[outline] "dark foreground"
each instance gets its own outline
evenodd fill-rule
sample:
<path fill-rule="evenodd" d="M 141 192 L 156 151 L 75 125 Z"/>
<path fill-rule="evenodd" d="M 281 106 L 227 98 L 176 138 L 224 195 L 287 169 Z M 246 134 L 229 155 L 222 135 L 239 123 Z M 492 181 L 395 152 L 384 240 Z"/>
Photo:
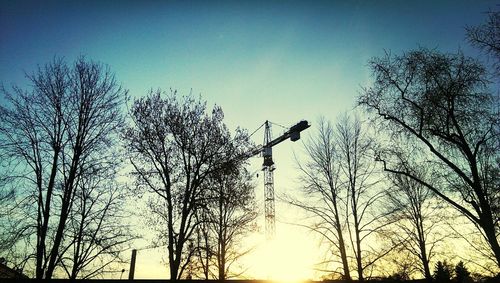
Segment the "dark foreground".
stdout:
<path fill-rule="evenodd" d="M 216 280 L 182 280 L 150 279 L 142 279 L 132 280 L 122 279 L 124 280 L 116 279 L 94 279 L 80 280 L 58 279 L 45 280 L 27 279 L 0 279 L 1 283 L 17 282 L 15 283 L 30 282 L 44 282 L 67 283 L 71 282 L 92 283 L 172 283 L 176 282 L 183 283 L 217 283 L 221 282 L 236 283 L 268 283 L 287 282 L 320 283 L 344 283 L 349 282 L 344 280 L 334 280 L 312 281 L 290 281 L 268 280 L 226 280 L 222 281 Z M 424 280 L 416 280 L 402 281 L 386 279 L 379 279 L 375 280 L 366 280 L 362 282 L 367 283 L 391 283 L 402 282 L 423 283 L 427 282 Z M 353 280 L 349 283 L 355 283 L 360 282 L 356 280 Z"/>
<path fill-rule="evenodd" d="M 45 280 L 27 279 L 10 279 L 0 278 L 0 283 L 8 283 L 41 282 L 70 283 L 70 282 L 93 283 L 175 283 L 217 283 L 221 282 L 234 283 L 278 283 L 282 282 L 305 283 L 358 283 L 361 281 L 355 280 L 350 281 L 340 280 L 304 281 L 300 280 L 294 281 L 264 280 L 226 280 L 222 281 L 216 280 L 183 280 L 151 279 L 140 279 L 134 280 L 122 279 L 124 280 L 116 279 L 92 279 L 80 280 L 58 279 Z M 410 280 L 403 281 L 392 279 L 372 279 L 363 281 L 363 283 L 427 283 L 426 279 Z M 500 275 L 497 275 L 496 277 L 478 281 L 482 283 L 500 283 Z M 459 283 L 455 281 L 449 281 L 446 283 Z M 436 283 L 442 283 L 440 282 L 433 282 Z"/>

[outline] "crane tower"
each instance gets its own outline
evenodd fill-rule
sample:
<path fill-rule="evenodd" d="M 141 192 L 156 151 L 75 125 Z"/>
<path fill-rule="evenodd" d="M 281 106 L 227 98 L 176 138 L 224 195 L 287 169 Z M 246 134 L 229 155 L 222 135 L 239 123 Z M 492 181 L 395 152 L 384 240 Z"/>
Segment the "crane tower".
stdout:
<path fill-rule="evenodd" d="M 274 162 L 272 158 L 272 147 L 289 138 L 294 142 L 300 139 L 300 132 L 310 127 L 307 121 L 302 120 L 280 136 L 272 140 L 271 124 L 268 120 L 264 124 L 265 128 L 263 145 L 249 154 L 252 156 L 262 152 L 263 159 L 264 183 L 265 220 L 265 224 L 266 238 L 269 240 L 274 238 L 275 234 L 275 208 L 274 185 L 274 177 L 273 172 L 275 169 Z"/>
<path fill-rule="evenodd" d="M 270 239 L 274 238 L 275 234 L 275 216 L 274 179 L 273 172 L 275 169 L 274 163 L 272 159 L 272 146 L 266 147 L 271 141 L 272 135 L 270 122 L 266 120 L 265 124 L 264 141 L 263 145 L 264 145 L 262 153 L 264 159 L 263 166 L 262 170 L 264 171 L 264 191 L 265 213 L 265 226 L 266 238 Z"/>

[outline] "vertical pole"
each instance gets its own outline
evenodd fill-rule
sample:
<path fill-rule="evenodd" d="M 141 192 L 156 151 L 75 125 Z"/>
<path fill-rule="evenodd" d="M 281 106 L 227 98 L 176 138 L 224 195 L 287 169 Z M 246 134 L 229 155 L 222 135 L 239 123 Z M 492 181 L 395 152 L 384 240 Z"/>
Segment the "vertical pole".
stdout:
<path fill-rule="evenodd" d="M 266 254 L 265 255 L 267 258 L 276 259 L 275 249 L 274 248 L 275 226 L 275 216 L 274 193 L 274 179 L 273 172 L 275 168 L 272 158 L 272 147 L 268 146 L 272 139 L 271 124 L 266 120 L 265 126 L 263 155 L 264 159 L 263 165 L 264 177 L 264 191 L 265 213 Z M 276 265 L 271 262 L 271 263 L 266 266 L 266 273 L 268 280 L 272 278 L 273 270 Z"/>
<path fill-rule="evenodd" d="M 137 250 L 135 249 L 133 249 L 132 252 L 130 265 L 129 274 L 129 280 L 133 280 L 134 279 L 135 267 L 136 258 Z"/>
<path fill-rule="evenodd" d="M 273 175 L 274 165 L 269 166 L 264 166 L 265 198 L 265 224 L 266 240 L 273 240 L 275 236 L 275 206 L 274 201 L 275 203 L 274 192 L 274 180 Z"/>
<path fill-rule="evenodd" d="M 265 121 L 264 145 L 264 149 L 263 153 L 264 161 L 263 165 L 264 177 L 264 187 L 265 213 L 265 225 L 266 239 L 269 241 L 274 239 L 275 233 L 275 210 L 274 187 L 274 183 L 273 172 L 275 168 L 274 163 L 272 159 L 272 148 L 267 146 L 272 139 L 271 125 L 270 125 L 269 121 Z"/>

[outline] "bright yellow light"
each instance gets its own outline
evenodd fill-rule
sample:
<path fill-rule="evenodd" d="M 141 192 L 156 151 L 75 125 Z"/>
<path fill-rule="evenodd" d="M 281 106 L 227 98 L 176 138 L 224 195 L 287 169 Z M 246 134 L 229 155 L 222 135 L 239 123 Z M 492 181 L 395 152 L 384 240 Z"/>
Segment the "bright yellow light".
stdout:
<path fill-rule="evenodd" d="M 255 278 L 285 281 L 294 281 L 305 280 L 314 278 L 313 267 L 317 252 L 314 241 L 306 234 L 292 227 L 286 227 L 277 233 L 276 238 L 271 241 L 264 241 L 258 247 L 249 257 L 252 267 L 249 275 Z"/>

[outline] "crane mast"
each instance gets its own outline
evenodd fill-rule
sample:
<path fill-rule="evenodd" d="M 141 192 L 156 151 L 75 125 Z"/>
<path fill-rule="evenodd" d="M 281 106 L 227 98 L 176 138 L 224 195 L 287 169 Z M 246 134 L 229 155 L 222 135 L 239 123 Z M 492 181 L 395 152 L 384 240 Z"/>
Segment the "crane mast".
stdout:
<path fill-rule="evenodd" d="M 274 185 L 274 176 L 273 172 L 275 168 L 274 162 L 272 158 L 272 147 L 289 138 L 294 142 L 300 139 L 300 132 L 310 127 L 307 121 L 303 120 L 293 126 L 287 131 L 279 137 L 272 139 L 271 123 L 268 121 L 265 122 L 264 140 L 263 145 L 256 148 L 244 155 L 247 158 L 254 156 L 258 154 L 262 154 L 263 160 L 264 158 L 262 171 L 264 171 L 264 191 L 265 213 L 265 224 L 266 238 L 269 240 L 273 239 L 275 235 L 275 208 Z"/>
<path fill-rule="evenodd" d="M 272 159 L 272 146 L 267 146 L 271 141 L 272 134 L 271 130 L 271 126 L 268 120 L 265 122 L 264 145 L 262 152 L 264 160 L 263 164 L 264 178 L 264 192 L 265 214 L 265 226 L 266 238 L 269 240 L 274 238 L 275 234 L 275 211 L 274 184 L 274 179 L 273 172 L 275 169 L 274 163 Z"/>

